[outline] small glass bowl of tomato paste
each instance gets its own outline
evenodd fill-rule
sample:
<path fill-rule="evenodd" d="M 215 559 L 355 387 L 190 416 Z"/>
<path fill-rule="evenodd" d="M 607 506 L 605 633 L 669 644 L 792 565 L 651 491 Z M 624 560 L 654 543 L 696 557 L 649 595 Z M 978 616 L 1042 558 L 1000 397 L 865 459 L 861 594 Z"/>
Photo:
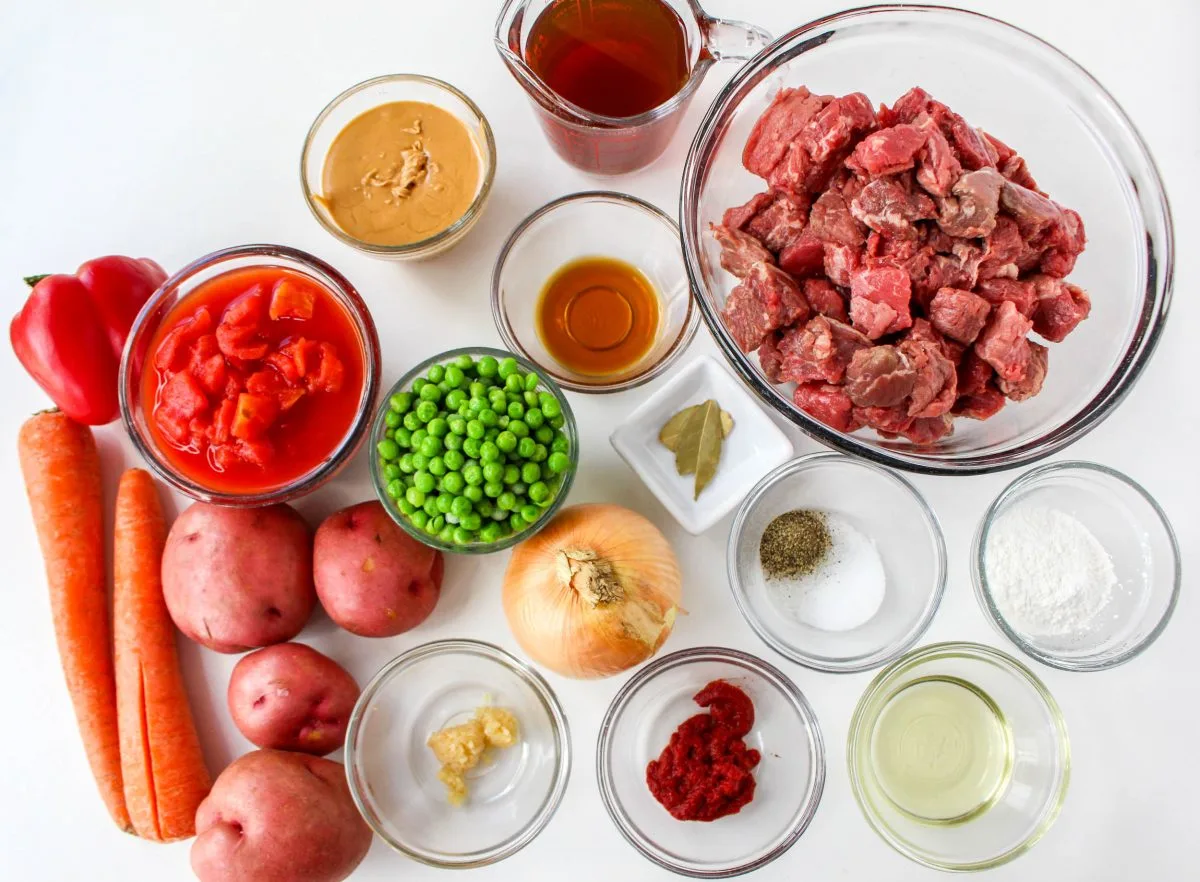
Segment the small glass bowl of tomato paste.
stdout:
<path fill-rule="evenodd" d="M 217 251 L 193 262 L 165 282 L 138 315 L 121 360 L 120 401 L 124 423 L 137 449 L 160 477 L 191 498 L 218 504 L 252 506 L 282 502 L 304 495 L 327 481 L 352 457 L 366 436 L 379 386 L 381 348 L 368 308 L 352 285 L 333 267 L 305 252 L 277 245 L 249 245 Z"/>
<path fill-rule="evenodd" d="M 750 654 L 719 647 L 700 647 L 671 653 L 643 668 L 617 693 L 601 725 L 597 748 L 598 784 L 606 809 L 624 838 L 649 860 L 678 874 L 700 878 L 726 878 L 757 870 L 781 856 L 799 839 L 813 818 L 822 795 L 827 770 L 822 736 L 813 709 L 795 684 L 777 668 Z M 755 782 L 752 797 L 734 812 L 710 821 L 679 820 L 652 794 L 648 781 L 648 764 L 659 758 L 683 723 L 698 714 L 719 714 L 720 701 L 715 699 L 707 709 L 696 704 L 702 690 L 712 696 L 715 689 L 734 686 L 748 697 L 754 709 L 748 732 L 741 736 L 747 750 L 757 751 L 760 757 L 751 769 Z"/>

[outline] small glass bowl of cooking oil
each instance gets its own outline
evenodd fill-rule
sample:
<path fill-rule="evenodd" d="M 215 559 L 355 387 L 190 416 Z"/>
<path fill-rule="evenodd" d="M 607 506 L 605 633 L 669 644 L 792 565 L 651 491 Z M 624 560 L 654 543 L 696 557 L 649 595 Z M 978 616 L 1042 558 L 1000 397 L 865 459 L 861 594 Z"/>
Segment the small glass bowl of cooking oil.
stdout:
<path fill-rule="evenodd" d="M 1069 782 L 1070 752 L 1065 723 L 1058 705 L 1038 677 L 1018 661 L 995 649 L 974 643 L 939 643 L 913 650 L 882 671 L 863 694 L 851 720 L 847 749 L 853 792 L 869 824 L 898 852 L 923 865 L 946 871 L 977 871 L 1004 864 L 1028 850 L 1047 832 L 1061 809 Z"/>
<path fill-rule="evenodd" d="M 660 209 L 640 199 L 612 191 L 588 191 L 568 195 L 539 208 L 517 226 L 500 252 L 492 277 L 491 304 L 496 327 L 507 348 L 537 365 L 565 389 L 589 393 L 618 392 L 638 386 L 662 374 L 685 349 L 697 330 L 699 318 L 683 263 L 677 223 Z"/>

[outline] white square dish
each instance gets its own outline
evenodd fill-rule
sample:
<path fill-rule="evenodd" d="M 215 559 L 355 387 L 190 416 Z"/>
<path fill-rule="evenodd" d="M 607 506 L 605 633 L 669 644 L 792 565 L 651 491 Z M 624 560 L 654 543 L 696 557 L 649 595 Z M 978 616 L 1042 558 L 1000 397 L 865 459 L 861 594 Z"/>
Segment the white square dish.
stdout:
<path fill-rule="evenodd" d="M 793 445 L 733 376 L 710 357 L 703 356 L 691 362 L 616 427 L 609 439 L 615 450 L 688 532 L 702 534 L 730 512 L 762 477 L 793 455 Z M 698 499 L 693 498 L 694 486 L 693 477 L 677 475 L 673 453 L 657 439 L 662 426 L 678 411 L 713 398 L 734 420 L 734 429 L 724 441 L 717 473 Z"/>

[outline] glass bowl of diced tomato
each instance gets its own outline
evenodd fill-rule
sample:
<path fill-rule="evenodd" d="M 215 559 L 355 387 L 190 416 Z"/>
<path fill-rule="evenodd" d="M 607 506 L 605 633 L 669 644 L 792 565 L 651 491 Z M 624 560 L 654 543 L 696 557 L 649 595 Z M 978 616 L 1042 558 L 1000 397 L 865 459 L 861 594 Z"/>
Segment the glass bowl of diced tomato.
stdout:
<path fill-rule="evenodd" d="M 367 435 L 380 380 L 380 349 L 376 330 L 366 304 L 348 280 L 327 263 L 302 251 L 278 245 L 248 245 L 221 250 L 198 259 L 167 280 L 139 313 L 123 353 L 119 391 L 123 420 L 136 447 L 157 474 L 180 492 L 204 502 L 242 506 L 266 505 L 298 498 L 326 482 L 352 457 Z"/>

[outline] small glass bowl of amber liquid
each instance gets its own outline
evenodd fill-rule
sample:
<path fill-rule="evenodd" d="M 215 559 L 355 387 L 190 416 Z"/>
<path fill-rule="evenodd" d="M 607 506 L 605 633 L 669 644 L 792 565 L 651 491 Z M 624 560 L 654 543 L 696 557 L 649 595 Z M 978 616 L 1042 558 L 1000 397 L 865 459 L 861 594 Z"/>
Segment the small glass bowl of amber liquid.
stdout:
<path fill-rule="evenodd" d="M 638 386 L 662 374 L 690 343 L 700 318 L 691 298 L 676 223 L 661 210 L 643 200 L 611 191 L 588 191 L 567 196 L 544 205 L 518 225 L 502 249 L 493 272 L 491 303 L 497 329 L 507 348 L 527 358 L 568 390 L 591 393 L 618 392 Z"/>
<path fill-rule="evenodd" d="M 396 74 L 377 77 L 354 85 L 333 99 L 318 115 L 305 138 L 300 165 L 301 186 L 307 206 L 322 227 L 334 237 L 353 248 L 376 257 L 393 260 L 419 260 L 442 253 L 463 239 L 482 215 L 492 190 L 496 165 L 496 145 L 492 130 L 480 109 L 468 96 L 446 82 L 418 74 Z M 373 186 L 372 197 L 392 207 L 410 205 L 415 215 L 424 214 L 419 226 L 398 235 L 395 229 L 369 229 L 377 224 L 355 210 L 339 211 L 331 200 L 332 160 L 346 157 L 344 137 L 356 132 L 361 137 L 363 120 L 386 107 L 430 105 L 437 119 L 429 119 L 423 129 L 418 123 L 398 133 L 377 129 L 373 134 L 385 136 L 378 146 L 390 152 L 398 135 L 406 140 L 423 139 L 426 148 L 420 181 L 434 181 L 436 176 L 452 176 L 457 184 L 470 188 L 449 217 L 432 216 L 409 192 L 401 192 L 402 156 L 380 152 L 369 157 L 378 161 L 378 167 L 362 168 L 362 186 Z M 438 135 L 454 134 L 458 148 L 451 157 L 438 155 Z"/>

